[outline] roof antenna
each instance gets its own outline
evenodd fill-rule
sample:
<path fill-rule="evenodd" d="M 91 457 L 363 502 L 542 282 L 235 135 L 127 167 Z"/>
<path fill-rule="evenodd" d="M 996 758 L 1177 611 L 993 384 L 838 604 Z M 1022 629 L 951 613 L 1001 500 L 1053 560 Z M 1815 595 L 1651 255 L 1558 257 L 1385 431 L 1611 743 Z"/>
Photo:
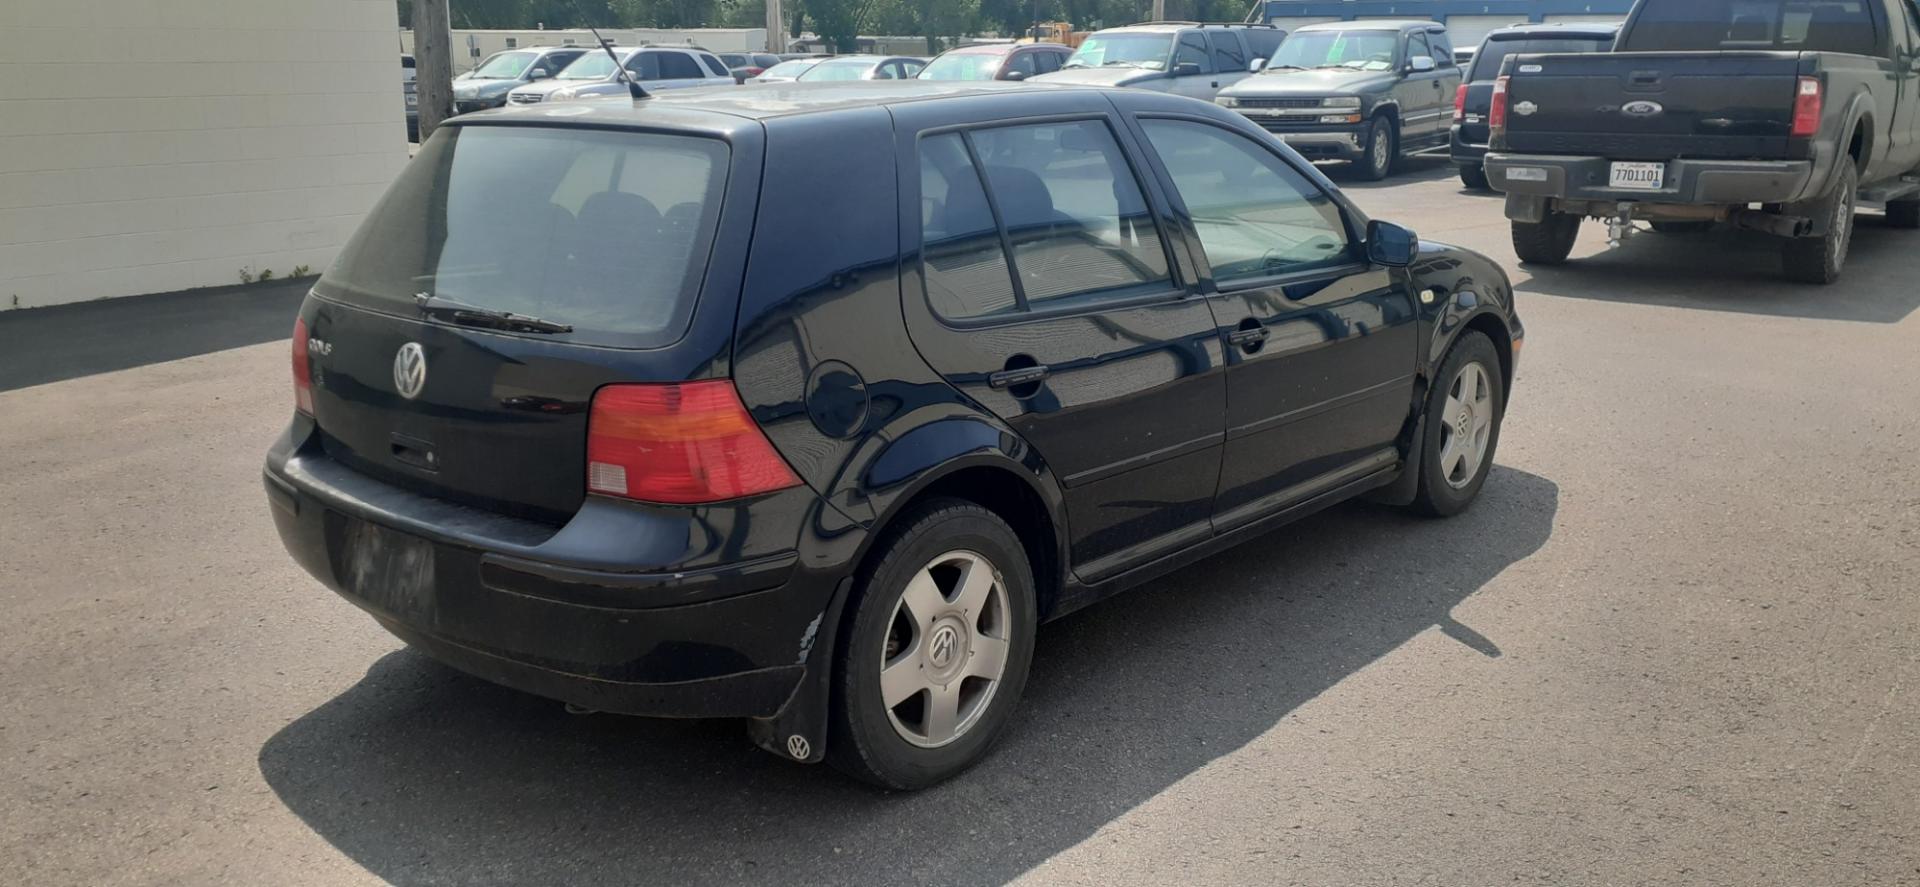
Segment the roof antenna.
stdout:
<path fill-rule="evenodd" d="M 613 51 L 610 44 L 602 37 L 594 26 L 589 24 L 588 28 L 602 48 L 613 62 L 621 80 L 628 86 L 631 97 L 635 100 L 644 100 L 652 97 L 631 77 L 618 57 Z"/>

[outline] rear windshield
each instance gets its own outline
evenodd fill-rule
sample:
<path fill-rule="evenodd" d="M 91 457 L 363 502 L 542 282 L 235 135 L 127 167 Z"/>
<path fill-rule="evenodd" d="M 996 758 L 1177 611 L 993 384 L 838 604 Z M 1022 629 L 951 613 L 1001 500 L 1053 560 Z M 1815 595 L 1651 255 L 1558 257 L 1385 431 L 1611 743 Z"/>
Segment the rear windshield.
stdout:
<path fill-rule="evenodd" d="M 320 295 L 404 316 L 417 314 L 416 294 L 423 293 L 486 309 L 510 311 L 576 327 L 557 339 L 623 347 L 657 347 L 682 336 L 708 261 L 728 167 L 728 147 L 716 139 L 626 132 L 498 126 L 451 126 L 436 132 L 365 221 L 315 288 Z"/>
<path fill-rule="evenodd" d="M 1828 51 L 1875 56 L 1879 42 L 1866 0 L 1644 0 L 1620 47 L 1623 51 L 1756 50 Z"/>
<path fill-rule="evenodd" d="M 1498 77 L 1502 61 L 1510 55 L 1558 53 L 1588 53 L 1608 51 L 1612 47 L 1613 39 L 1577 38 L 1541 38 L 1537 39 L 1493 39 L 1488 41 L 1475 56 L 1469 79 L 1475 81 L 1491 81 Z"/>
<path fill-rule="evenodd" d="M 918 75 L 919 79 L 963 81 L 985 81 L 994 79 L 1004 58 L 1003 54 L 971 52 L 967 53 L 947 53 L 932 60 Z"/>

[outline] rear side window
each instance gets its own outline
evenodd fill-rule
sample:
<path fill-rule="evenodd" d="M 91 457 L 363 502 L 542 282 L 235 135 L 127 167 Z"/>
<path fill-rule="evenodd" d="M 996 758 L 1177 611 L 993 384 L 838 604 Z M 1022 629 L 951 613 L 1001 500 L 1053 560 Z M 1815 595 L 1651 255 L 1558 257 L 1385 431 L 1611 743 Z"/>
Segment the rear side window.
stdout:
<path fill-rule="evenodd" d="M 1038 73 L 1037 64 L 1037 53 L 1016 53 L 1010 61 L 1007 69 L 1009 73 L 1017 72 L 1030 76 Z"/>
<path fill-rule="evenodd" d="M 707 266 L 727 175 L 729 152 L 724 142 L 698 137 L 531 127 L 452 126 L 435 133 L 350 240 L 315 289 L 323 296 L 405 316 L 416 315 L 415 295 L 423 292 L 479 307 L 525 314 L 576 327 L 566 340 L 623 347 L 652 347 L 672 343 L 683 333 Z"/>
<path fill-rule="evenodd" d="M 1038 73 L 1049 73 L 1059 70 L 1063 64 L 1067 56 L 1063 53 L 1056 51 L 1042 51 L 1035 54 Z"/>
<path fill-rule="evenodd" d="M 1864 55 L 1879 55 L 1881 43 L 1866 0 L 1643 0 L 1629 32 L 1623 36 L 1621 51 L 1735 50 L 1742 49 L 1840 52 Z"/>
<path fill-rule="evenodd" d="M 728 67 L 716 57 L 708 54 L 701 54 L 700 58 L 710 74 L 714 76 L 730 76 Z M 742 65 L 745 57 L 740 57 Z"/>
<path fill-rule="evenodd" d="M 1611 49 L 1612 41 L 1592 38 L 1540 38 L 1536 39 L 1489 39 L 1475 56 L 1469 79 L 1477 81 L 1492 81 L 1499 76 L 1501 63 L 1510 55 L 1561 53 L 1586 53 L 1605 52 Z"/>
<path fill-rule="evenodd" d="M 924 268 L 930 300 L 943 317 L 966 319 L 1150 294 L 1171 287 L 1169 265 L 1161 238 L 1136 179 L 1107 125 L 1096 120 L 1001 127 L 930 137 L 922 142 Z M 1011 271 L 1011 287 L 992 279 Z"/>

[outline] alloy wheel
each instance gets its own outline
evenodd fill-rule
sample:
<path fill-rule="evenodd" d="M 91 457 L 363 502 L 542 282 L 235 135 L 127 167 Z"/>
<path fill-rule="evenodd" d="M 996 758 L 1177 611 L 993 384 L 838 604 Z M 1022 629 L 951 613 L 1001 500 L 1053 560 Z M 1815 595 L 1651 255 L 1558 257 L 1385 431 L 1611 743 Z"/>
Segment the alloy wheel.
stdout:
<path fill-rule="evenodd" d="M 1440 470 L 1448 485 L 1455 489 L 1464 489 L 1478 477 L 1485 460 L 1494 420 L 1494 408 L 1491 383 L 1483 366 L 1477 362 L 1468 362 L 1451 381 L 1439 420 L 1441 424 Z"/>
<path fill-rule="evenodd" d="M 895 607 L 879 658 L 881 695 L 891 723 L 901 738 L 914 745 L 929 748 L 943 746 L 961 737 L 981 720 L 1003 678 L 1008 658 L 1011 614 L 1005 584 L 998 570 L 982 555 L 969 551 L 952 551 L 937 557 L 912 576 Z"/>

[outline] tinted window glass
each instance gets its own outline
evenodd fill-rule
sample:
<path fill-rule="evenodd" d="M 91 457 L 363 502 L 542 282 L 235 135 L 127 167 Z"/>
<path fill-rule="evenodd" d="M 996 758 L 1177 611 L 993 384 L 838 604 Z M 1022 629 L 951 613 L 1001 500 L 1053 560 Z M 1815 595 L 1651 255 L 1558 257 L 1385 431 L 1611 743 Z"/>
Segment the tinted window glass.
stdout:
<path fill-rule="evenodd" d="M 1348 262 L 1351 252 L 1340 210 L 1326 194 L 1279 158 L 1246 137 L 1209 125 L 1165 120 L 1141 121 L 1152 146 L 1162 159 L 1194 222 L 1218 285 Z"/>
<path fill-rule="evenodd" d="M 702 62 L 712 76 L 730 76 L 728 67 L 713 55 L 701 54 L 700 58 Z"/>
<path fill-rule="evenodd" d="M 718 57 L 723 64 L 733 67 L 742 67 L 749 65 L 749 56 L 742 53 L 721 53 Z"/>
<path fill-rule="evenodd" d="M 1879 40 L 1865 0 L 1644 0 L 1620 48 L 1624 51 L 1664 51 L 1738 49 L 1769 49 L 1876 54 Z"/>
<path fill-rule="evenodd" d="M 525 127 L 453 126 L 436 131 L 351 239 L 317 287 L 325 296 L 413 316 L 415 293 L 426 292 L 476 306 L 528 314 L 575 326 L 573 340 L 634 347 L 667 344 L 682 333 L 709 257 L 729 158 L 723 141 L 693 137 Z"/>
<path fill-rule="evenodd" d="M 1083 121 L 979 130 L 971 134 L 1013 249 L 1013 264 L 1029 307 L 1039 308 L 1079 299 L 1128 296 L 1166 288 L 1171 275 L 1159 234 L 1136 181 L 1108 127 L 1099 121 Z"/>
<path fill-rule="evenodd" d="M 660 79 L 691 79 L 705 77 L 700 68 L 688 54 L 677 52 L 656 53 L 658 62 Z"/>
<path fill-rule="evenodd" d="M 1246 42 L 1252 58 L 1271 59 L 1281 44 L 1285 33 L 1277 29 L 1265 28 L 1249 28 L 1241 30 L 1241 35 Z"/>
<path fill-rule="evenodd" d="M 987 317 L 1015 311 L 1018 307 L 1003 246 L 980 179 L 959 134 L 949 133 L 924 139 L 920 145 L 923 274 L 930 303 L 940 315 L 956 319 Z"/>
<path fill-rule="evenodd" d="M 1058 51 L 1043 51 L 1035 54 L 1038 73 L 1050 73 L 1060 69 L 1066 58 L 1066 54 Z"/>
<path fill-rule="evenodd" d="M 1210 72 L 1211 68 L 1208 61 L 1208 50 L 1204 41 L 1197 33 L 1182 34 L 1177 44 L 1174 65 L 1189 63 L 1198 65 L 1202 73 Z"/>
<path fill-rule="evenodd" d="M 1419 57 L 1433 57 L 1433 51 L 1427 36 L 1424 32 L 1416 32 L 1409 37 L 1408 46 L 1408 59 Z"/>
<path fill-rule="evenodd" d="M 1018 72 L 1030 76 L 1038 73 L 1036 53 L 1016 53 L 1009 61 L 1008 72 Z"/>
<path fill-rule="evenodd" d="M 1557 53 L 1587 53 L 1608 51 L 1611 47 L 1611 40 L 1591 39 L 1552 38 L 1548 39 L 1493 39 L 1488 41 L 1475 56 L 1470 79 L 1490 81 L 1498 77 L 1501 63 L 1510 55 Z"/>
<path fill-rule="evenodd" d="M 1212 51 L 1215 70 L 1222 72 L 1231 72 L 1247 70 L 1247 60 L 1237 35 L 1233 31 L 1221 30 L 1205 32 L 1205 38 Z"/>
<path fill-rule="evenodd" d="M 1432 55 L 1439 66 L 1444 67 L 1454 64 L 1454 49 L 1447 34 L 1440 32 L 1429 32 L 1428 37 Z"/>
<path fill-rule="evenodd" d="M 588 78 L 588 74 L 596 72 L 601 76 L 613 73 L 613 64 L 603 53 L 588 54 L 571 66 L 561 75 L 560 79 L 600 79 L 598 76 Z M 658 70 L 657 53 L 639 53 L 628 58 L 624 64 L 625 69 L 638 79 L 645 80 L 659 79 Z"/>

